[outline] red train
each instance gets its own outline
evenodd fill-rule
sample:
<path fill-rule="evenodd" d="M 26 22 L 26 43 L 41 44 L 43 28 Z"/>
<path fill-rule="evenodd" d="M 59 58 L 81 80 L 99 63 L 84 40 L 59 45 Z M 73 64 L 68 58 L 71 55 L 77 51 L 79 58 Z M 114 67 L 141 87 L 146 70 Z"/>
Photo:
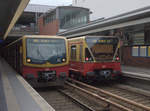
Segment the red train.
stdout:
<path fill-rule="evenodd" d="M 61 85 L 64 81 L 68 75 L 68 61 L 69 63 L 68 56 L 68 45 L 67 41 L 65 37 L 54 36 L 38 35 L 33 35 L 31 36 L 25 36 L 10 44 L 3 49 L 4 54 L 3 54 L 6 59 L 11 66 L 15 69 L 28 81 L 35 87 L 51 85 Z"/>
<path fill-rule="evenodd" d="M 120 42 L 118 38 L 117 37 L 109 36 L 82 36 L 84 37 L 80 37 L 68 39 L 69 49 L 70 64 L 69 67 L 69 76 L 73 77 L 77 79 L 82 79 L 90 81 L 97 80 L 108 80 L 117 78 L 121 76 L 122 75 L 121 70 L 120 62 L 119 57 L 119 52 Z"/>

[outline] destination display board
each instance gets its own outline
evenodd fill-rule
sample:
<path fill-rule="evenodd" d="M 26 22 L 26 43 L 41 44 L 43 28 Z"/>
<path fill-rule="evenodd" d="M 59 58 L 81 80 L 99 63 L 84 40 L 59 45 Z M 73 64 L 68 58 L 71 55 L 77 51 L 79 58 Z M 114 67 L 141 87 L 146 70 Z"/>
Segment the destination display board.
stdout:
<path fill-rule="evenodd" d="M 114 39 L 101 39 L 99 40 L 92 40 L 90 42 L 90 40 L 86 42 L 97 43 L 106 44 L 110 44 L 114 43 Z"/>
<path fill-rule="evenodd" d="M 58 44 L 64 43 L 64 39 L 50 39 L 46 38 L 42 39 L 36 39 L 38 38 L 34 39 L 31 38 L 27 39 L 28 44 L 29 43 L 36 44 L 49 44 L 50 43 L 57 44 L 60 43 Z"/>
<path fill-rule="evenodd" d="M 91 48 L 92 52 L 97 54 L 98 53 L 113 53 L 113 45 L 109 44 L 97 44 L 92 47 Z"/>

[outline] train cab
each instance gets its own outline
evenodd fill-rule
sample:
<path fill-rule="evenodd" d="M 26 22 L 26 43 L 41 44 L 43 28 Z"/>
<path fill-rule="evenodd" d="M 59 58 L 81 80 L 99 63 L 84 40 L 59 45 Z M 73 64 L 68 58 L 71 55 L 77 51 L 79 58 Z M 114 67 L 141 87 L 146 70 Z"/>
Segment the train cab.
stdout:
<path fill-rule="evenodd" d="M 69 63 L 68 54 L 68 45 L 67 41 L 65 37 L 56 36 L 36 35 L 26 35 L 28 36 L 24 36 L 21 38 L 5 47 L 3 52 L 5 56 L 4 56 L 10 65 L 26 79 L 32 83 L 34 84 L 41 85 L 41 83 L 44 87 L 47 84 L 55 83 L 59 83 L 57 81 L 61 79 L 63 80 L 64 79 L 68 76 L 68 61 Z"/>
<path fill-rule="evenodd" d="M 109 36 L 82 36 L 84 37 L 79 37 L 68 39 L 69 49 L 69 55 L 70 59 L 69 64 L 69 76 L 72 76 L 78 79 L 93 80 L 108 80 L 116 78 L 120 76 L 121 74 L 121 68 L 120 63 L 119 50 L 120 42 L 118 38 L 119 37 Z"/>

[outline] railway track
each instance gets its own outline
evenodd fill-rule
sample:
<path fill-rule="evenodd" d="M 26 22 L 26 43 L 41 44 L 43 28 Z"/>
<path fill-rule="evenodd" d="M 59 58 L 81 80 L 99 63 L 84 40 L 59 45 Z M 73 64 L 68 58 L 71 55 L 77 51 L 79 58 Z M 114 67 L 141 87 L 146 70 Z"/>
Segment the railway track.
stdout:
<path fill-rule="evenodd" d="M 99 87 L 102 89 L 106 91 L 111 92 L 111 93 L 122 97 L 133 101 L 139 104 L 141 104 L 145 106 L 150 107 L 150 93 L 146 91 L 136 88 L 131 87 L 126 85 L 109 85 L 111 86 Z"/>
<path fill-rule="evenodd" d="M 99 103 L 96 102 L 98 101 L 92 100 L 94 99 L 90 97 L 90 95 L 83 93 L 79 90 L 77 88 L 77 90 L 72 87 L 68 87 L 67 85 L 67 88 L 63 90 L 60 91 L 62 92 L 66 95 L 69 96 L 79 103 L 83 106 L 87 108 L 83 111 L 89 111 L 87 110 L 92 111 L 105 111 L 106 110 L 107 111 L 107 109 L 103 107 L 102 106 L 101 108 Z"/>
<path fill-rule="evenodd" d="M 51 88 L 45 88 L 47 89 L 42 89 L 38 90 L 39 94 L 53 107 L 56 111 L 94 111 L 94 110 L 84 104 L 80 101 L 74 97 L 76 95 L 72 95 L 67 92 L 70 92 L 66 89 L 59 88 L 61 89 L 55 88 L 51 90 Z"/>
<path fill-rule="evenodd" d="M 78 93 L 79 89 L 80 91 L 93 97 L 97 103 L 101 104 L 102 105 L 98 108 L 103 107 L 104 110 L 105 109 L 112 111 L 119 111 L 117 110 L 124 111 L 150 111 L 150 94 L 147 92 L 145 92 L 135 88 L 135 89 L 119 85 L 117 86 L 101 87 L 99 88 L 92 86 L 86 84 L 75 80 L 70 79 L 68 83 L 67 81 L 66 83 L 70 88 L 71 86 L 74 90 L 76 89 Z"/>

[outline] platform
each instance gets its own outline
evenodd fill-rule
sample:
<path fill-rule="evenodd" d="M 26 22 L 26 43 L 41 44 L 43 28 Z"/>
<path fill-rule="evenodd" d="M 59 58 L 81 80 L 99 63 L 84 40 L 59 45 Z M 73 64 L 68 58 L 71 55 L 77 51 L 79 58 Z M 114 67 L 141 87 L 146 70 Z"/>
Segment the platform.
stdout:
<path fill-rule="evenodd" d="M 146 80 L 150 80 L 150 69 L 137 67 L 129 66 L 122 65 L 121 68 L 122 66 L 122 71 L 124 76 L 135 78 L 145 79 Z"/>
<path fill-rule="evenodd" d="M 37 93 L 22 77 L 14 71 L 1 57 L 0 60 L 0 111 L 56 111 Z"/>

